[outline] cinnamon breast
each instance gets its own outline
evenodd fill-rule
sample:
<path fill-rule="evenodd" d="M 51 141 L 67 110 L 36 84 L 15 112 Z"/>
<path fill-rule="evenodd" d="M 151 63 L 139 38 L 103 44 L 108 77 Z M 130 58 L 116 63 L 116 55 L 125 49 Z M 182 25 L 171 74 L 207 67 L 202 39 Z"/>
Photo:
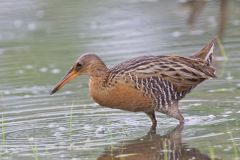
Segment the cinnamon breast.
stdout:
<path fill-rule="evenodd" d="M 154 109 L 152 105 L 153 104 L 151 98 L 145 95 L 139 90 L 135 88 L 130 84 L 122 83 L 118 83 L 114 85 L 112 85 L 106 88 L 101 88 L 99 85 L 99 81 L 92 79 L 90 79 L 89 86 L 91 96 L 93 97 L 94 101 L 102 106 L 106 106 L 107 107 L 120 109 L 124 110 L 137 112 L 141 111 L 146 112 L 154 110 Z"/>

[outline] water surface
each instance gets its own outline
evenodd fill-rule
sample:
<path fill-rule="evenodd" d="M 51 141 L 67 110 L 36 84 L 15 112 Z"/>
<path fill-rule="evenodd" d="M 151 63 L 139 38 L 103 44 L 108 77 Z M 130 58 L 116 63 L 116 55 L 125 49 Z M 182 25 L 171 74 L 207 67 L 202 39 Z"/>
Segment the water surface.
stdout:
<path fill-rule="evenodd" d="M 11 160 L 51 159 L 55 160 L 116 159 L 199 159 L 240 159 L 240 76 L 239 72 L 240 64 L 240 14 L 239 10 L 240 4 L 239 0 L 225 1 L 223 7 L 220 1 L 215 0 L 197 4 L 187 3 L 181 3 L 177 1 L 159 0 L 106 0 L 102 1 L 92 0 L 70 1 L 24 0 L 18 1 L 1 0 L 0 5 L 0 117 L 1 124 L 0 159 Z M 162 114 L 157 114 L 158 124 L 157 134 L 149 134 L 150 122 L 147 116 L 142 113 L 133 113 L 105 108 L 98 105 L 88 96 L 88 77 L 81 77 L 71 82 L 63 89 L 53 96 L 49 96 L 49 91 L 61 77 L 65 74 L 77 57 L 84 53 L 95 53 L 100 56 L 109 67 L 130 58 L 145 55 L 167 55 L 176 54 L 184 56 L 194 53 L 217 34 L 221 34 L 227 58 L 222 57 L 218 48 L 215 53 L 215 63 L 218 78 L 204 82 L 191 92 L 180 104 L 186 122 L 185 126 L 179 126 L 177 121 Z M 199 10 L 194 13 L 196 5 Z"/>

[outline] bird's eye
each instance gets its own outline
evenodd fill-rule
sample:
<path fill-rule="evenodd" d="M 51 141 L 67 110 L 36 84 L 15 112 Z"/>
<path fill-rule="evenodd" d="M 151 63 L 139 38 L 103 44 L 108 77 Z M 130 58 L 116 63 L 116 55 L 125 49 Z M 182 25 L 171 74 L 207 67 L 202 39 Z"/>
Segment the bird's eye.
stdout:
<path fill-rule="evenodd" d="M 81 69 L 82 65 L 81 63 L 78 63 L 77 62 L 76 67 L 78 70 Z"/>

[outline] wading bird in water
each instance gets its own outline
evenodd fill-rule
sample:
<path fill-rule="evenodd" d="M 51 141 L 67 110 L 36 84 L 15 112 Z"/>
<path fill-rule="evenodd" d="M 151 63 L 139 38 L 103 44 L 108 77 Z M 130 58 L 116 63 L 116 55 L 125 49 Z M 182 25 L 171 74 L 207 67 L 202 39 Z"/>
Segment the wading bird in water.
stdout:
<path fill-rule="evenodd" d="M 89 75 L 89 86 L 90 94 L 94 100 L 96 102 L 102 106 L 136 112 L 144 112 L 148 115 L 152 122 L 152 129 L 156 129 L 157 121 L 155 117 L 155 110 L 177 119 L 180 123 L 184 123 L 184 118 L 179 110 L 178 102 L 197 85 L 207 79 L 215 77 L 215 69 L 212 65 L 212 57 L 215 41 L 214 39 L 203 47 L 201 50 L 189 57 L 175 56 L 143 56 L 131 59 L 121 63 L 109 69 L 97 55 L 93 54 L 86 54 L 79 57 L 65 77 L 54 87 L 50 94 L 53 94 L 71 80 L 80 75 Z"/>

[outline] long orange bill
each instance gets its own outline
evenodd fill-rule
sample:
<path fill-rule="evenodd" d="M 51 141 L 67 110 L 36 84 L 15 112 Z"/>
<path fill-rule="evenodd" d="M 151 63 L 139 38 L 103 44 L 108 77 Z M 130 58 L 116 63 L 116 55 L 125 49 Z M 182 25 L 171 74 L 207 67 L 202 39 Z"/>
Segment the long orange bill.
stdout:
<path fill-rule="evenodd" d="M 59 82 L 58 82 L 56 86 L 51 90 L 50 95 L 54 94 L 56 92 L 61 88 L 67 83 L 79 75 L 77 71 L 75 70 L 73 69 L 75 68 L 71 68 L 70 70 L 63 79 Z"/>

